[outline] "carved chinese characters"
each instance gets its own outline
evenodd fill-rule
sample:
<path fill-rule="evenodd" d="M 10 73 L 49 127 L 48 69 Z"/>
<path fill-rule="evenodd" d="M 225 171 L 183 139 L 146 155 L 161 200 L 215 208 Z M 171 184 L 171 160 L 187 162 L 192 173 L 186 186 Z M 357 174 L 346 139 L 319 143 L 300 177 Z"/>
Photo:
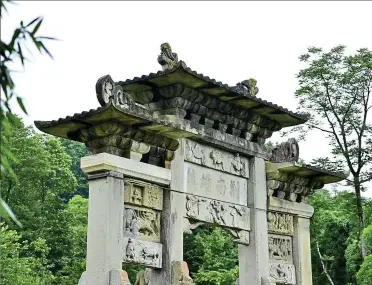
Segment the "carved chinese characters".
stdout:
<path fill-rule="evenodd" d="M 250 230 L 250 212 L 248 207 L 232 204 L 197 196 L 191 195 L 186 195 L 186 217 L 201 221 L 207 222 L 224 226 L 231 228 L 236 228 L 244 230 Z"/>
<path fill-rule="evenodd" d="M 293 235 L 294 231 L 293 224 L 293 216 L 288 214 L 275 212 L 268 212 L 267 216 L 268 222 L 268 229 L 270 233 L 275 233 L 289 235 Z"/>
<path fill-rule="evenodd" d="M 242 157 L 238 154 L 234 154 L 210 147 L 211 146 L 205 146 L 198 143 L 190 140 L 186 140 L 185 147 L 185 160 L 190 162 L 211 168 L 232 174 L 239 176 L 249 178 L 248 163 L 248 158 Z"/>
<path fill-rule="evenodd" d="M 158 210 L 162 210 L 163 206 L 163 194 L 162 190 L 159 186 L 137 180 L 131 179 L 126 179 L 125 182 L 124 200 L 125 204 L 129 204 L 143 206 L 151 208 Z"/>
<path fill-rule="evenodd" d="M 162 260 L 162 246 L 160 243 L 156 243 L 144 241 L 139 240 L 131 238 L 124 238 L 123 245 L 123 262 L 128 263 L 132 263 L 145 265 L 149 267 L 161 268 Z"/>
<path fill-rule="evenodd" d="M 194 164 L 185 162 L 185 176 L 187 189 L 186 192 L 214 199 L 242 205 L 247 205 L 247 179 L 226 173 L 211 169 L 207 169 L 204 167 Z"/>

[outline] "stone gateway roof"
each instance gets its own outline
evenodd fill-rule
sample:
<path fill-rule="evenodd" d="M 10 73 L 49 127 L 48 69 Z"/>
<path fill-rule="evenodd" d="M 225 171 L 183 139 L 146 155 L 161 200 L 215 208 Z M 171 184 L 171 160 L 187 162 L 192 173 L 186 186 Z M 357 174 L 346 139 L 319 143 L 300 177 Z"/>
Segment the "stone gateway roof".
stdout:
<path fill-rule="evenodd" d="M 280 123 L 281 127 L 287 127 L 302 124 L 307 121 L 307 117 L 290 111 L 285 108 L 252 95 L 248 94 L 242 94 L 236 86 L 232 87 L 215 80 L 196 72 L 186 66 L 185 62 L 180 61 L 172 68 L 142 76 L 117 82 L 118 85 L 122 86 L 123 90 L 131 94 L 140 94 L 144 92 L 154 92 L 161 87 L 175 85 L 182 85 L 211 97 L 217 98 L 223 102 L 227 102 L 241 108 L 250 110 L 252 113 L 264 116 Z M 133 100 L 141 102 L 142 99 L 138 97 Z"/>

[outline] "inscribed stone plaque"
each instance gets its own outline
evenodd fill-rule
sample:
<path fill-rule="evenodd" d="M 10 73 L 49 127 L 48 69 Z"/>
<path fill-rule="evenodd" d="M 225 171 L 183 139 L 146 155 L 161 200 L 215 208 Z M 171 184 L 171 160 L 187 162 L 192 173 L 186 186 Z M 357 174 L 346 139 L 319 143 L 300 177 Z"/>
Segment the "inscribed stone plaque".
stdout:
<path fill-rule="evenodd" d="M 123 218 L 123 236 L 142 240 L 160 242 L 160 212 L 150 209 L 142 207 L 138 207 L 125 205 L 124 213 Z"/>
<path fill-rule="evenodd" d="M 295 266 L 292 264 L 272 263 L 269 263 L 269 274 L 276 282 L 276 284 L 285 284 L 292 285 L 296 284 L 296 281 Z"/>
<path fill-rule="evenodd" d="M 186 185 L 185 188 L 187 193 L 194 194 L 231 203 L 243 205 L 247 206 L 247 179 L 215 170 L 206 168 L 201 166 L 185 162 L 185 181 Z"/>
<path fill-rule="evenodd" d="M 250 210 L 248 207 L 239 205 L 222 202 L 202 197 L 191 195 L 186 195 L 186 215 L 188 218 L 220 225 L 223 226 L 245 230 L 250 230 Z"/>
<path fill-rule="evenodd" d="M 293 237 L 287 236 L 283 236 L 279 235 L 269 234 L 268 238 L 269 244 L 269 258 L 270 262 L 287 263 L 287 264 L 292 263 L 293 263 L 292 238 Z"/>
<path fill-rule="evenodd" d="M 249 178 L 249 161 L 248 159 L 237 154 L 232 153 L 217 149 L 210 146 L 203 145 L 197 142 L 190 140 L 185 140 L 185 159 L 186 161 L 201 165 L 206 167 L 211 168 L 243 177 Z"/>
<path fill-rule="evenodd" d="M 162 267 L 162 244 L 158 243 L 143 241 L 130 238 L 123 238 L 123 262 L 126 263 L 145 265 L 149 267 L 160 268 Z"/>
<path fill-rule="evenodd" d="M 162 210 L 163 206 L 163 192 L 162 188 L 156 185 L 138 180 L 132 179 L 125 179 L 124 184 L 125 182 L 124 190 L 124 202 L 127 204 L 149 207 L 158 210 Z"/>
<path fill-rule="evenodd" d="M 294 234 L 293 217 L 292 215 L 284 213 L 274 212 L 268 212 L 267 215 L 268 225 L 268 229 L 270 233 L 275 233 L 279 234 L 290 235 L 292 236 Z"/>

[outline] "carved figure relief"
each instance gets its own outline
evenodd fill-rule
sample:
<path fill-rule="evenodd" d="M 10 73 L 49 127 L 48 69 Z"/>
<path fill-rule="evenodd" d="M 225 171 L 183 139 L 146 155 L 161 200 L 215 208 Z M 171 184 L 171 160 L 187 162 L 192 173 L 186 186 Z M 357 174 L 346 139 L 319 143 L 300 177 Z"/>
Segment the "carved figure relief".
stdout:
<path fill-rule="evenodd" d="M 267 216 L 269 232 L 282 234 L 293 235 L 294 231 L 293 222 L 293 216 L 288 214 L 282 213 L 272 212 L 268 212 Z"/>
<path fill-rule="evenodd" d="M 274 261 L 278 261 L 286 263 L 291 263 L 293 259 L 292 254 L 292 238 L 287 236 L 274 235 L 270 234 L 269 237 L 269 259 Z"/>
<path fill-rule="evenodd" d="M 233 170 L 233 172 L 237 172 L 238 173 L 242 176 L 246 176 L 246 167 L 245 163 L 241 158 L 238 152 L 235 156 L 231 163 Z"/>
<path fill-rule="evenodd" d="M 172 69 L 178 62 L 178 57 L 177 53 L 173 53 L 171 47 L 168 43 L 163 43 L 161 46 L 161 53 L 158 57 L 158 63 L 161 65 L 163 70 Z"/>
<path fill-rule="evenodd" d="M 273 263 L 271 265 L 270 263 L 269 273 L 270 277 L 274 279 L 277 284 L 296 284 L 295 274 L 295 270 L 294 265 L 291 264 Z"/>
<path fill-rule="evenodd" d="M 227 190 L 227 187 L 225 179 L 224 180 L 222 176 L 220 176 L 219 180 L 217 182 L 217 188 L 218 192 L 222 195 L 225 195 Z"/>
<path fill-rule="evenodd" d="M 210 154 L 210 156 L 212 159 L 213 163 L 216 167 L 218 169 L 224 170 L 224 162 L 222 156 L 220 152 L 215 150 L 212 150 Z"/>
<path fill-rule="evenodd" d="M 246 177 L 248 178 L 249 174 L 247 170 L 248 163 L 248 159 L 244 157 L 240 157 L 239 154 L 234 154 L 221 150 L 209 146 L 198 144 L 200 143 L 187 139 L 185 145 L 185 160 L 191 162 L 225 172 L 227 172 L 239 176 Z"/>
<path fill-rule="evenodd" d="M 125 204 L 134 205 L 144 206 L 150 208 L 158 210 L 162 210 L 163 204 L 163 192 L 162 188 L 156 185 L 133 179 L 125 179 L 125 183 L 124 200 Z"/>
<path fill-rule="evenodd" d="M 201 221 L 218 224 L 219 225 L 237 229 L 248 230 L 250 229 L 250 215 L 249 208 L 244 206 L 237 205 L 192 195 L 186 195 L 186 217 Z"/>
<path fill-rule="evenodd" d="M 205 188 L 207 192 L 211 192 L 211 177 L 209 173 L 203 173 L 201 180 L 201 183 L 200 183 L 203 188 Z"/>
<path fill-rule="evenodd" d="M 160 243 L 149 242 L 131 238 L 124 238 L 123 244 L 124 248 L 123 261 L 126 263 L 143 264 L 152 267 L 161 268 L 162 246 Z"/>
<path fill-rule="evenodd" d="M 124 237 L 138 238 L 146 240 L 150 240 L 159 241 L 160 239 L 160 213 L 149 209 L 142 209 L 124 208 L 124 215 L 123 219 L 124 223 Z"/>

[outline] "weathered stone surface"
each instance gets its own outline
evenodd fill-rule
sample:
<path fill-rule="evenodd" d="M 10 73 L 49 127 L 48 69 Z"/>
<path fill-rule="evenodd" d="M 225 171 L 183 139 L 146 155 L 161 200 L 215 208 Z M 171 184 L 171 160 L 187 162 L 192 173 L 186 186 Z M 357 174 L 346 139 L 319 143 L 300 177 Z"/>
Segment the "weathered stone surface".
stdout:
<path fill-rule="evenodd" d="M 292 237 L 279 235 L 269 234 L 268 240 L 269 244 L 269 258 L 271 262 L 292 263 L 293 261 L 293 250 Z"/>
<path fill-rule="evenodd" d="M 244 177 L 249 178 L 249 160 L 246 158 L 241 156 L 237 153 L 235 154 L 201 144 L 197 142 L 190 140 L 186 140 L 185 151 L 185 160 L 191 162 L 204 166 L 225 172 Z"/>
<path fill-rule="evenodd" d="M 123 263 L 129 263 L 145 265 L 149 267 L 158 268 L 162 268 L 162 244 L 158 243 L 143 241 L 135 239 L 129 238 L 123 238 Z"/>
<path fill-rule="evenodd" d="M 237 83 L 235 88 L 233 89 L 237 92 L 244 96 L 256 96 L 259 91 L 258 87 L 257 86 L 257 82 L 255 79 L 251 78 L 249 80 L 245 80 L 239 83 Z"/>
<path fill-rule="evenodd" d="M 151 285 L 150 281 L 151 275 L 151 269 L 147 268 L 147 269 L 139 271 L 137 274 L 135 283 L 133 284 L 136 285 Z"/>
<path fill-rule="evenodd" d="M 272 263 L 270 263 L 269 267 L 269 271 L 270 277 L 271 277 L 275 280 L 276 284 L 285 284 L 292 285 L 296 284 L 296 279 L 295 268 L 293 264 Z"/>
<path fill-rule="evenodd" d="M 124 200 L 125 204 L 128 204 L 142 206 L 159 210 L 163 210 L 163 189 L 155 184 L 147 183 L 139 180 L 131 179 L 125 179 L 124 184 L 125 189 L 124 194 Z"/>
<path fill-rule="evenodd" d="M 276 212 L 269 212 L 267 213 L 268 225 L 268 229 L 270 233 L 275 233 L 279 234 L 292 235 L 294 234 L 294 231 L 293 216 L 288 214 Z"/>
<path fill-rule="evenodd" d="M 109 285 L 131 285 L 130 281 L 129 280 L 128 273 L 124 270 L 120 270 L 116 269 L 118 270 L 111 270 L 110 273 Z"/>
<path fill-rule="evenodd" d="M 130 206 L 125 206 L 123 218 L 123 233 L 124 237 L 128 237 L 143 240 L 149 241 L 160 242 L 160 212 L 150 209 L 140 207 Z"/>
<path fill-rule="evenodd" d="M 87 275 L 86 271 L 84 271 L 81 276 L 78 282 L 78 285 L 88 285 L 87 280 L 87 276 L 85 275 Z"/>
<path fill-rule="evenodd" d="M 270 160 L 274 162 L 294 162 L 298 161 L 299 157 L 299 147 L 297 142 L 295 138 L 291 138 L 286 142 L 282 143 L 278 146 L 272 150 L 272 155 Z"/>
<path fill-rule="evenodd" d="M 262 277 L 261 282 L 262 285 L 276 285 L 275 279 L 271 277 Z"/>
<path fill-rule="evenodd" d="M 250 209 L 247 207 L 239 205 L 222 202 L 202 197 L 191 195 L 186 195 L 186 217 L 193 219 L 228 227 L 246 230 L 250 230 Z"/>
<path fill-rule="evenodd" d="M 163 43 L 161 46 L 161 53 L 158 57 L 158 63 L 161 65 L 163 70 L 171 69 L 176 66 L 176 65 L 178 62 L 178 57 L 177 53 L 173 53 L 171 47 L 168 43 Z"/>
<path fill-rule="evenodd" d="M 189 271 L 187 263 L 184 261 L 176 261 L 172 263 L 172 285 L 193 285 L 195 284 L 192 279 L 189 275 Z"/>
<path fill-rule="evenodd" d="M 207 169 L 201 166 L 190 163 L 185 163 L 184 173 L 186 182 L 186 187 L 185 192 L 223 201 L 243 205 L 247 205 L 247 179 L 215 170 L 211 169 Z"/>

